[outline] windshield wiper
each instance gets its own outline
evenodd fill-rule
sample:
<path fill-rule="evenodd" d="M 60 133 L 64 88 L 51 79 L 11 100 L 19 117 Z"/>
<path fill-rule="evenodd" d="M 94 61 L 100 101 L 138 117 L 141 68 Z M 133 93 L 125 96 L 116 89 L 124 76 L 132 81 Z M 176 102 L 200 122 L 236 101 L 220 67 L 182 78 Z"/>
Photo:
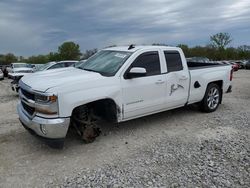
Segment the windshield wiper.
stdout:
<path fill-rule="evenodd" d="M 90 69 L 82 68 L 80 69 L 92 72 L 100 73 L 100 72 Z"/>
<path fill-rule="evenodd" d="M 81 67 L 80 67 L 75 67 L 73 68 L 77 68 L 83 70 L 85 69 Z"/>
<path fill-rule="evenodd" d="M 103 76 L 107 76 L 107 74 L 103 72 L 96 71 L 91 69 L 88 69 L 80 67 L 76 67 L 76 68 L 80 68 L 79 69 L 91 72 L 93 72 L 101 74 Z"/>

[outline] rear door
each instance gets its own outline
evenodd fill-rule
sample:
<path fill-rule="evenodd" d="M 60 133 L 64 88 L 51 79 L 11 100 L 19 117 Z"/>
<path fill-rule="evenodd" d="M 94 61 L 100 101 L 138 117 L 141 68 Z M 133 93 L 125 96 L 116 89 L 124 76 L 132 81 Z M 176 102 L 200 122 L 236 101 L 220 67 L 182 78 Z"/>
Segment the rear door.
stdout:
<path fill-rule="evenodd" d="M 166 84 L 165 75 L 161 74 L 161 66 L 160 62 L 159 51 L 149 51 L 141 54 L 134 60 L 130 66 L 126 71 L 121 81 L 122 85 L 123 103 L 124 119 L 128 119 L 143 115 L 152 113 L 161 109 L 164 107 L 166 88 Z M 147 73 L 145 76 L 131 79 L 126 78 L 126 73 L 133 67 L 141 67 L 146 69 Z"/>
<path fill-rule="evenodd" d="M 165 50 L 164 53 L 167 68 L 166 79 L 167 84 L 166 88 L 167 92 L 166 101 L 166 107 L 169 108 L 177 107 L 182 106 L 186 103 L 188 99 L 189 87 L 189 72 L 184 59 L 182 60 L 180 53 L 178 51 L 170 50 L 172 51 Z"/>

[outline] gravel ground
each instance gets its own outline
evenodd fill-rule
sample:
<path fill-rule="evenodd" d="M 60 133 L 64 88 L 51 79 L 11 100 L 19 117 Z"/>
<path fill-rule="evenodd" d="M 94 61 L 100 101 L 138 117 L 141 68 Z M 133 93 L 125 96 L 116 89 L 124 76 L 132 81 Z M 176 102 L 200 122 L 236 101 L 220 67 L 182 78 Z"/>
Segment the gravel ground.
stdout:
<path fill-rule="evenodd" d="M 250 99 L 250 71 L 241 70 L 235 73 L 232 93 L 224 95 L 223 103 L 216 112 L 208 114 L 199 112 L 196 108 L 188 107 L 165 112 L 115 125 L 103 124 L 103 133 L 93 144 L 84 144 L 73 134 L 68 135 L 64 150 L 55 150 L 48 147 L 29 134 L 21 127 L 16 115 L 15 108 L 17 97 L 9 88 L 9 80 L 0 81 L 0 187 L 130 187 L 246 187 L 250 187 Z"/>

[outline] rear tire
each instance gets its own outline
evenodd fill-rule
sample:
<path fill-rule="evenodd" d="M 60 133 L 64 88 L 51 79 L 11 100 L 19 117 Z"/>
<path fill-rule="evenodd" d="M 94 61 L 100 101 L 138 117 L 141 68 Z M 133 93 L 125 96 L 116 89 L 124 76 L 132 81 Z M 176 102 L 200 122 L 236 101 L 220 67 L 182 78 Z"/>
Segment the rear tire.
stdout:
<path fill-rule="evenodd" d="M 212 112 L 216 111 L 220 104 L 222 97 L 222 93 L 221 89 L 217 84 L 213 83 L 212 83 L 208 85 L 203 99 L 200 104 L 201 111 L 209 113 Z"/>

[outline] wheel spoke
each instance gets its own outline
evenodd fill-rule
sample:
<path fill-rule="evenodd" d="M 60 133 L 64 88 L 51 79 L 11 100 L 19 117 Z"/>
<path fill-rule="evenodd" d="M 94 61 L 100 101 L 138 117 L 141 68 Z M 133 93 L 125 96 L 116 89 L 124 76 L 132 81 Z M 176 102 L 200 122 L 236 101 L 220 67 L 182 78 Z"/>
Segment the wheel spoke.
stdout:
<path fill-rule="evenodd" d="M 216 95 L 218 90 L 215 88 L 214 87 L 213 94 L 214 95 Z"/>
<path fill-rule="evenodd" d="M 209 108 L 211 109 L 215 109 L 218 105 L 219 103 L 219 99 L 220 95 L 219 94 L 219 90 L 215 87 L 214 87 L 210 89 L 208 93 L 207 103 Z"/>
<path fill-rule="evenodd" d="M 213 98 L 218 98 L 219 96 L 219 94 L 217 94 L 213 96 L 215 97 Z"/>

